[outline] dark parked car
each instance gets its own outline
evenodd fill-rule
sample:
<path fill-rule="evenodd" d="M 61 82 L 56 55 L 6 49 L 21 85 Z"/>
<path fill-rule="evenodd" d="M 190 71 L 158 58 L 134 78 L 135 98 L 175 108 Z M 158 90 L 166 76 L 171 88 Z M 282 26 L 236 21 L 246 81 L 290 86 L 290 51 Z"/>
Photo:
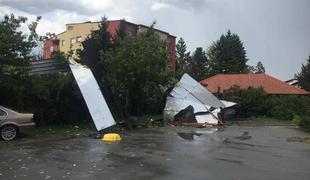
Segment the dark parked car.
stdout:
<path fill-rule="evenodd" d="M 35 124 L 33 121 L 33 117 L 34 115 L 30 113 L 20 113 L 4 107 L 0 105 L 0 137 L 5 140 L 13 140 L 19 133 L 23 132 L 27 128 L 35 126 Z"/>

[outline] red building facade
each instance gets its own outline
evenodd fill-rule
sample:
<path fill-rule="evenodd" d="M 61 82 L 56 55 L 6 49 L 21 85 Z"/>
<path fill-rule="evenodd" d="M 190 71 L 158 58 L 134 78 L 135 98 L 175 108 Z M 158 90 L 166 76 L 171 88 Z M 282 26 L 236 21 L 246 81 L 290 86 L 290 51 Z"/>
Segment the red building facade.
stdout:
<path fill-rule="evenodd" d="M 59 50 L 59 40 L 51 39 L 46 40 L 44 41 L 43 58 L 46 59 L 50 59 L 53 52 L 58 52 Z"/>

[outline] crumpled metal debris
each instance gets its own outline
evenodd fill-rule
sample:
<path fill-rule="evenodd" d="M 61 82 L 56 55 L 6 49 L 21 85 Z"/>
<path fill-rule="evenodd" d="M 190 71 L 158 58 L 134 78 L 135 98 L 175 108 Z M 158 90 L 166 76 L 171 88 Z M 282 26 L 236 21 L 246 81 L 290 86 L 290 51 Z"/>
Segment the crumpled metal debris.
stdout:
<path fill-rule="evenodd" d="M 209 124 L 213 124 L 215 125 L 219 123 L 219 119 L 218 115 L 221 111 L 221 109 L 235 105 L 236 103 L 231 102 L 227 101 L 221 101 L 210 92 L 204 87 L 187 74 L 184 74 L 181 79 L 170 92 L 167 98 L 166 105 L 164 109 L 164 120 L 171 122 L 175 121 L 175 116 L 183 110 L 190 106 L 194 109 L 193 111 L 195 115 L 192 122 L 202 123 Z M 188 122 L 187 118 L 183 119 Z M 176 119 L 180 120 L 180 116 Z"/>

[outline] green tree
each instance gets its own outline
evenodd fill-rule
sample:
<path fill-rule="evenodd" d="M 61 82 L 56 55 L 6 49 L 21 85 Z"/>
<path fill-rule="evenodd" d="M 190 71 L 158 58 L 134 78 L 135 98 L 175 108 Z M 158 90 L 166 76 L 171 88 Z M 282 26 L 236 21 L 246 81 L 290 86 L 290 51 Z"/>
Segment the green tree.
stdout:
<path fill-rule="evenodd" d="M 51 59 L 53 59 L 55 61 L 54 66 L 57 68 L 69 68 L 69 63 L 68 59 L 69 59 L 68 55 L 64 54 L 66 53 L 60 52 L 53 52 L 52 55 Z"/>
<path fill-rule="evenodd" d="M 310 92 L 310 55 L 307 60 L 306 64 L 302 64 L 301 70 L 300 72 L 296 74 L 296 76 L 298 80 L 299 85 L 304 89 Z"/>
<path fill-rule="evenodd" d="M 244 73 L 248 71 L 247 69 L 247 65 L 246 64 L 248 60 L 246 56 L 246 51 L 244 47 L 242 42 L 237 34 L 233 33 L 231 33 L 229 29 L 226 34 L 221 36 L 220 39 L 213 43 L 207 52 L 208 59 L 210 63 L 210 72 L 214 75 L 220 73 Z"/>
<path fill-rule="evenodd" d="M 195 80 L 199 81 L 209 77 L 208 70 L 208 66 L 209 66 L 207 57 L 205 52 L 202 47 L 198 47 L 192 55 L 188 64 L 189 71 L 188 72 Z"/>
<path fill-rule="evenodd" d="M 118 40 L 119 38 L 122 39 L 127 35 L 126 31 L 126 27 L 125 23 L 126 23 L 125 19 L 123 19 L 120 21 L 119 28 L 117 31 L 117 35 L 118 36 L 114 37 L 114 43 L 118 44 Z"/>
<path fill-rule="evenodd" d="M 259 61 L 256 66 L 256 72 L 254 72 L 260 74 L 265 73 L 265 68 L 262 63 L 263 62 Z"/>
<path fill-rule="evenodd" d="M 30 68 L 29 60 L 33 58 L 31 53 L 32 49 L 37 45 L 34 39 L 34 28 L 30 29 L 31 33 L 29 37 L 17 29 L 20 28 L 22 24 L 26 23 L 27 19 L 28 18 L 20 16 L 16 18 L 14 14 L 9 15 L 5 15 L 3 20 L 0 23 L 0 75 L 16 75 L 27 74 Z"/>
<path fill-rule="evenodd" d="M 190 60 L 190 52 L 187 52 L 187 46 L 184 41 L 181 37 L 176 45 L 176 78 L 179 79 L 184 73 L 188 72 L 188 64 Z"/>
<path fill-rule="evenodd" d="M 253 66 L 249 65 L 247 67 L 247 71 L 244 72 L 246 73 L 255 74 L 257 70 L 257 68 Z"/>
<path fill-rule="evenodd" d="M 132 37 L 126 36 L 119 40 L 119 44 L 105 53 L 101 53 L 101 63 L 105 68 L 105 72 L 104 76 L 106 80 L 106 85 L 111 88 L 115 103 L 116 108 L 118 112 L 117 115 L 121 117 L 155 112 L 159 112 L 164 102 L 160 88 L 161 85 L 166 85 L 172 76 L 172 73 L 166 62 L 170 58 L 165 48 L 165 44 L 154 31 L 153 24 L 148 31 L 137 35 L 137 37 Z"/>
<path fill-rule="evenodd" d="M 45 37 L 37 34 L 36 30 L 40 17 L 35 21 L 28 25 L 30 31 L 29 36 L 19 30 L 19 27 L 27 22 L 27 17 L 16 17 L 13 15 L 5 15 L 0 24 L 0 104 L 21 111 L 31 112 L 35 114 L 35 119 L 36 125 L 73 123 L 85 121 L 89 116 L 85 103 L 73 78 L 72 74 L 68 73 L 41 75 L 28 75 L 30 68 L 29 61 L 34 59 L 32 51 Z M 57 65 L 63 64 L 65 60 L 63 54 L 60 53 L 52 55 L 58 60 Z"/>
<path fill-rule="evenodd" d="M 92 31 L 92 32 L 83 44 L 83 50 L 80 51 L 81 63 L 87 65 L 92 71 L 95 77 L 99 83 L 99 86 L 102 87 L 102 85 L 101 81 L 99 81 L 102 77 L 104 72 L 104 68 L 100 62 L 100 53 L 104 53 L 108 51 L 112 47 L 111 36 L 109 32 L 108 31 L 108 20 L 106 17 L 102 17 L 102 18 L 99 25 L 99 29 L 95 31 Z"/>
<path fill-rule="evenodd" d="M 234 86 L 224 92 L 224 99 L 230 101 L 236 102 L 238 105 L 237 111 L 238 116 L 245 117 L 256 116 L 263 115 L 267 115 L 268 112 L 267 112 L 270 108 L 267 103 L 268 97 L 267 93 L 265 92 L 263 88 L 255 88 L 241 89 L 237 86 Z"/>
<path fill-rule="evenodd" d="M 101 50 L 106 50 L 110 48 L 111 48 L 111 36 L 107 29 L 108 29 L 108 20 L 104 15 L 101 20 L 99 26 L 99 30 L 95 31 L 92 31 L 90 38 L 91 38 L 95 39 L 96 47 Z"/>
<path fill-rule="evenodd" d="M 34 22 L 29 25 L 30 35 L 28 36 L 21 31 L 19 31 L 20 25 L 27 23 L 27 18 L 21 16 L 17 17 L 13 14 L 9 15 L 5 15 L 3 19 L 0 23 L 0 92 L 3 96 L 0 97 L 0 104 L 6 104 L 6 102 L 11 102 L 18 106 L 23 103 L 22 98 L 26 89 L 25 87 L 30 81 L 28 74 L 31 68 L 30 64 L 30 60 L 33 59 L 32 50 L 37 44 L 36 40 L 38 36 L 36 36 L 35 32 L 36 26 Z M 12 99 L 11 101 L 7 101 L 9 97 L 18 97 L 14 103 Z M 39 17 L 36 22 L 39 21 Z"/>

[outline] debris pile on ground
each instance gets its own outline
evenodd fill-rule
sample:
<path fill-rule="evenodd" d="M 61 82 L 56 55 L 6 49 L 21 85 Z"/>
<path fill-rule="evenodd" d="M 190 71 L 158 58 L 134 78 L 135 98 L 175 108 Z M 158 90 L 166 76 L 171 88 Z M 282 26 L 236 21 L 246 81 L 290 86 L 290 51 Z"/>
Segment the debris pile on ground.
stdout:
<path fill-rule="evenodd" d="M 164 109 L 164 120 L 175 124 L 190 125 L 214 125 L 223 124 L 221 118 L 225 116 L 220 113 L 224 113 L 223 109 L 234 106 L 236 103 L 231 102 L 227 101 L 221 101 L 210 92 L 204 87 L 187 74 L 184 74 L 181 79 L 174 87 L 171 91 L 165 94 L 168 94 L 165 108 Z"/>

